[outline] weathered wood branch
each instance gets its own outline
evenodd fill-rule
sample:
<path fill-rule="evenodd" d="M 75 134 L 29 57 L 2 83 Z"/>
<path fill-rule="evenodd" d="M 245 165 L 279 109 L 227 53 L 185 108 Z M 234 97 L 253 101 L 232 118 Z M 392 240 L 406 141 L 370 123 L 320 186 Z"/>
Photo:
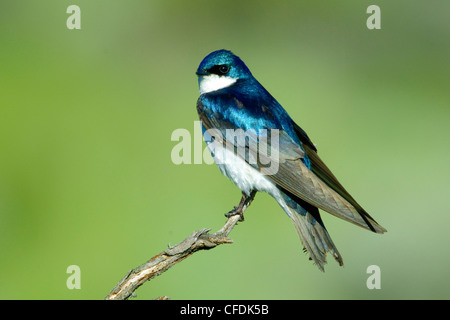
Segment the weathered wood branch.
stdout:
<path fill-rule="evenodd" d="M 152 279 L 163 273 L 176 264 L 182 261 L 194 253 L 200 250 L 209 250 L 221 244 L 234 242 L 228 236 L 231 231 L 241 217 L 237 215 L 230 216 L 225 224 L 221 229 L 214 233 L 210 234 L 208 229 L 203 229 L 196 231 L 189 236 L 185 240 L 155 256 L 142 265 L 134 269 L 130 270 L 105 298 L 107 300 L 124 300 L 129 298 L 137 288 L 147 281 Z"/>

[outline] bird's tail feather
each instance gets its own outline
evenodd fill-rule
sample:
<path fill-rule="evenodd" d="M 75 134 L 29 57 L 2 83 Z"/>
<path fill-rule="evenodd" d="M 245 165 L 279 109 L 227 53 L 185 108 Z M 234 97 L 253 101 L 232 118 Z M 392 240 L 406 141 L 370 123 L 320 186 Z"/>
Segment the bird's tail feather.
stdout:
<path fill-rule="evenodd" d="M 291 212 L 288 214 L 291 219 L 303 245 L 305 250 L 309 253 L 310 257 L 321 271 L 324 271 L 324 266 L 326 263 L 326 254 L 329 253 L 334 257 L 341 267 L 343 264 L 343 260 L 327 231 L 320 223 L 314 219 L 312 215 L 308 212 L 301 214 L 292 208 L 288 206 Z"/>

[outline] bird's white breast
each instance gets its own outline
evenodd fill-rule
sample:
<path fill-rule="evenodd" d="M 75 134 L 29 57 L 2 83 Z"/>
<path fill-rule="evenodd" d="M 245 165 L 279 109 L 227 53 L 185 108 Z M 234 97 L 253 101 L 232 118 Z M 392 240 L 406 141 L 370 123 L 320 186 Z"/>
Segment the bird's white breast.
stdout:
<path fill-rule="evenodd" d="M 231 151 L 219 144 L 210 143 L 207 147 L 211 147 L 211 144 L 214 144 L 214 159 L 221 172 L 231 180 L 244 192 L 249 195 L 252 190 L 257 190 L 262 192 L 266 192 L 276 198 L 280 198 L 280 194 L 274 183 L 265 176 L 248 164 L 240 157 L 236 155 Z"/>

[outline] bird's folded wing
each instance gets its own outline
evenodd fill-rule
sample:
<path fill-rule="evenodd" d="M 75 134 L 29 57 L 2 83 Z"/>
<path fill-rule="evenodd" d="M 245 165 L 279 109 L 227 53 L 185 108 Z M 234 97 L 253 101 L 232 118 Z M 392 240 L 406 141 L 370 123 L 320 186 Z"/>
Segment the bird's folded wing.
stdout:
<path fill-rule="evenodd" d="M 283 130 L 277 130 L 279 140 L 275 149 L 271 139 L 267 139 L 268 143 L 263 147 L 259 146 L 261 139 L 257 132 L 250 133 L 246 131 L 247 142 L 239 146 L 239 139 L 226 141 L 226 129 L 242 129 L 227 120 L 209 113 L 199 101 L 197 108 L 202 124 L 206 130 L 217 130 L 220 134 L 220 139 L 216 139 L 216 143 L 223 143 L 229 149 L 236 151 L 235 147 L 243 147 L 247 150 L 245 154 L 250 156 L 246 157 L 238 153 L 246 161 L 256 158 L 258 164 L 249 163 L 256 169 L 267 176 L 275 184 L 307 202 L 338 217 L 375 232 L 382 233 L 386 231 L 358 205 L 338 181 L 318 156 L 313 145 L 303 144 L 311 164 L 311 171 L 302 161 L 305 153 L 293 139 Z M 257 151 L 248 147 L 257 143 Z M 265 148 L 271 149 L 266 153 L 258 152 Z"/>
<path fill-rule="evenodd" d="M 311 169 L 314 174 L 328 186 L 346 200 L 350 205 L 354 207 L 361 217 L 365 222 L 364 227 L 368 226 L 370 230 L 379 233 L 387 232 L 386 230 L 375 221 L 356 201 L 347 191 L 317 154 L 317 149 L 306 134 L 293 120 L 292 123 L 294 129 L 302 143 L 302 146 L 311 164 Z"/>
<path fill-rule="evenodd" d="M 317 176 L 300 160 L 294 160 L 284 159 L 281 154 L 278 171 L 274 174 L 267 175 L 267 177 L 280 187 L 287 190 L 307 202 L 338 217 L 370 230 L 372 230 L 378 233 L 382 233 L 386 231 L 368 216 L 363 216 L 355 207 Z M 261 172 L 264 173 L 267 169 L 261 166 Z"/>

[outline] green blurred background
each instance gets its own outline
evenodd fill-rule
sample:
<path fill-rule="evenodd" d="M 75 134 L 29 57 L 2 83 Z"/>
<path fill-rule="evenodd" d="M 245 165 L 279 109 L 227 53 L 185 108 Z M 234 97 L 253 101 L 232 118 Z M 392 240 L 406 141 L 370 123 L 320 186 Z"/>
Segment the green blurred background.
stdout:
<path fill-rule="evenodd" d="M 397 299 L 450 298 L 449 210 L 450 116 L 450 30 L 448 1 L 249 1 L 18 1 L 1 1 L 0 7 L 0 299 L 103 299 L 127 271 L 201 228 L 219 229 L 225 221 L 224 214 L 240 200 L 240 191 L 212 165 L 174 165 L 171 161 L 171 132 L 181 127 L 193 132 L 198 92 L 195 70 L 203 57 L 211 51 L 224 48 L 232 50 L 245 61 L 255 76 L 278 100 L 318 146 L 320 155 L 350 192 L 389 233 L 376 235 L 324 213 L 324 221 L 346 264 L 342 269 L 331 259 L 323 274 L 306 258 L 292 223 L 268 194 L 258 194 L 244 221 L 229 235 L 236 243 L 196 254 L 140 288 L 135 299 L 152 299 L 165 294 L 173 299 Z M 381 6 L 381 30 L 366 29 L 367 9 L 372 3 Z M 72 3 L 81 7 L 81 30 L 66 29 L 67 8 Z M 68 290 L 66 268 L 73 263 L 81 268 L 81 290 Z M 375 264 L 381 268 L 381 290 L 368 290 L 366 267 Z"/>

